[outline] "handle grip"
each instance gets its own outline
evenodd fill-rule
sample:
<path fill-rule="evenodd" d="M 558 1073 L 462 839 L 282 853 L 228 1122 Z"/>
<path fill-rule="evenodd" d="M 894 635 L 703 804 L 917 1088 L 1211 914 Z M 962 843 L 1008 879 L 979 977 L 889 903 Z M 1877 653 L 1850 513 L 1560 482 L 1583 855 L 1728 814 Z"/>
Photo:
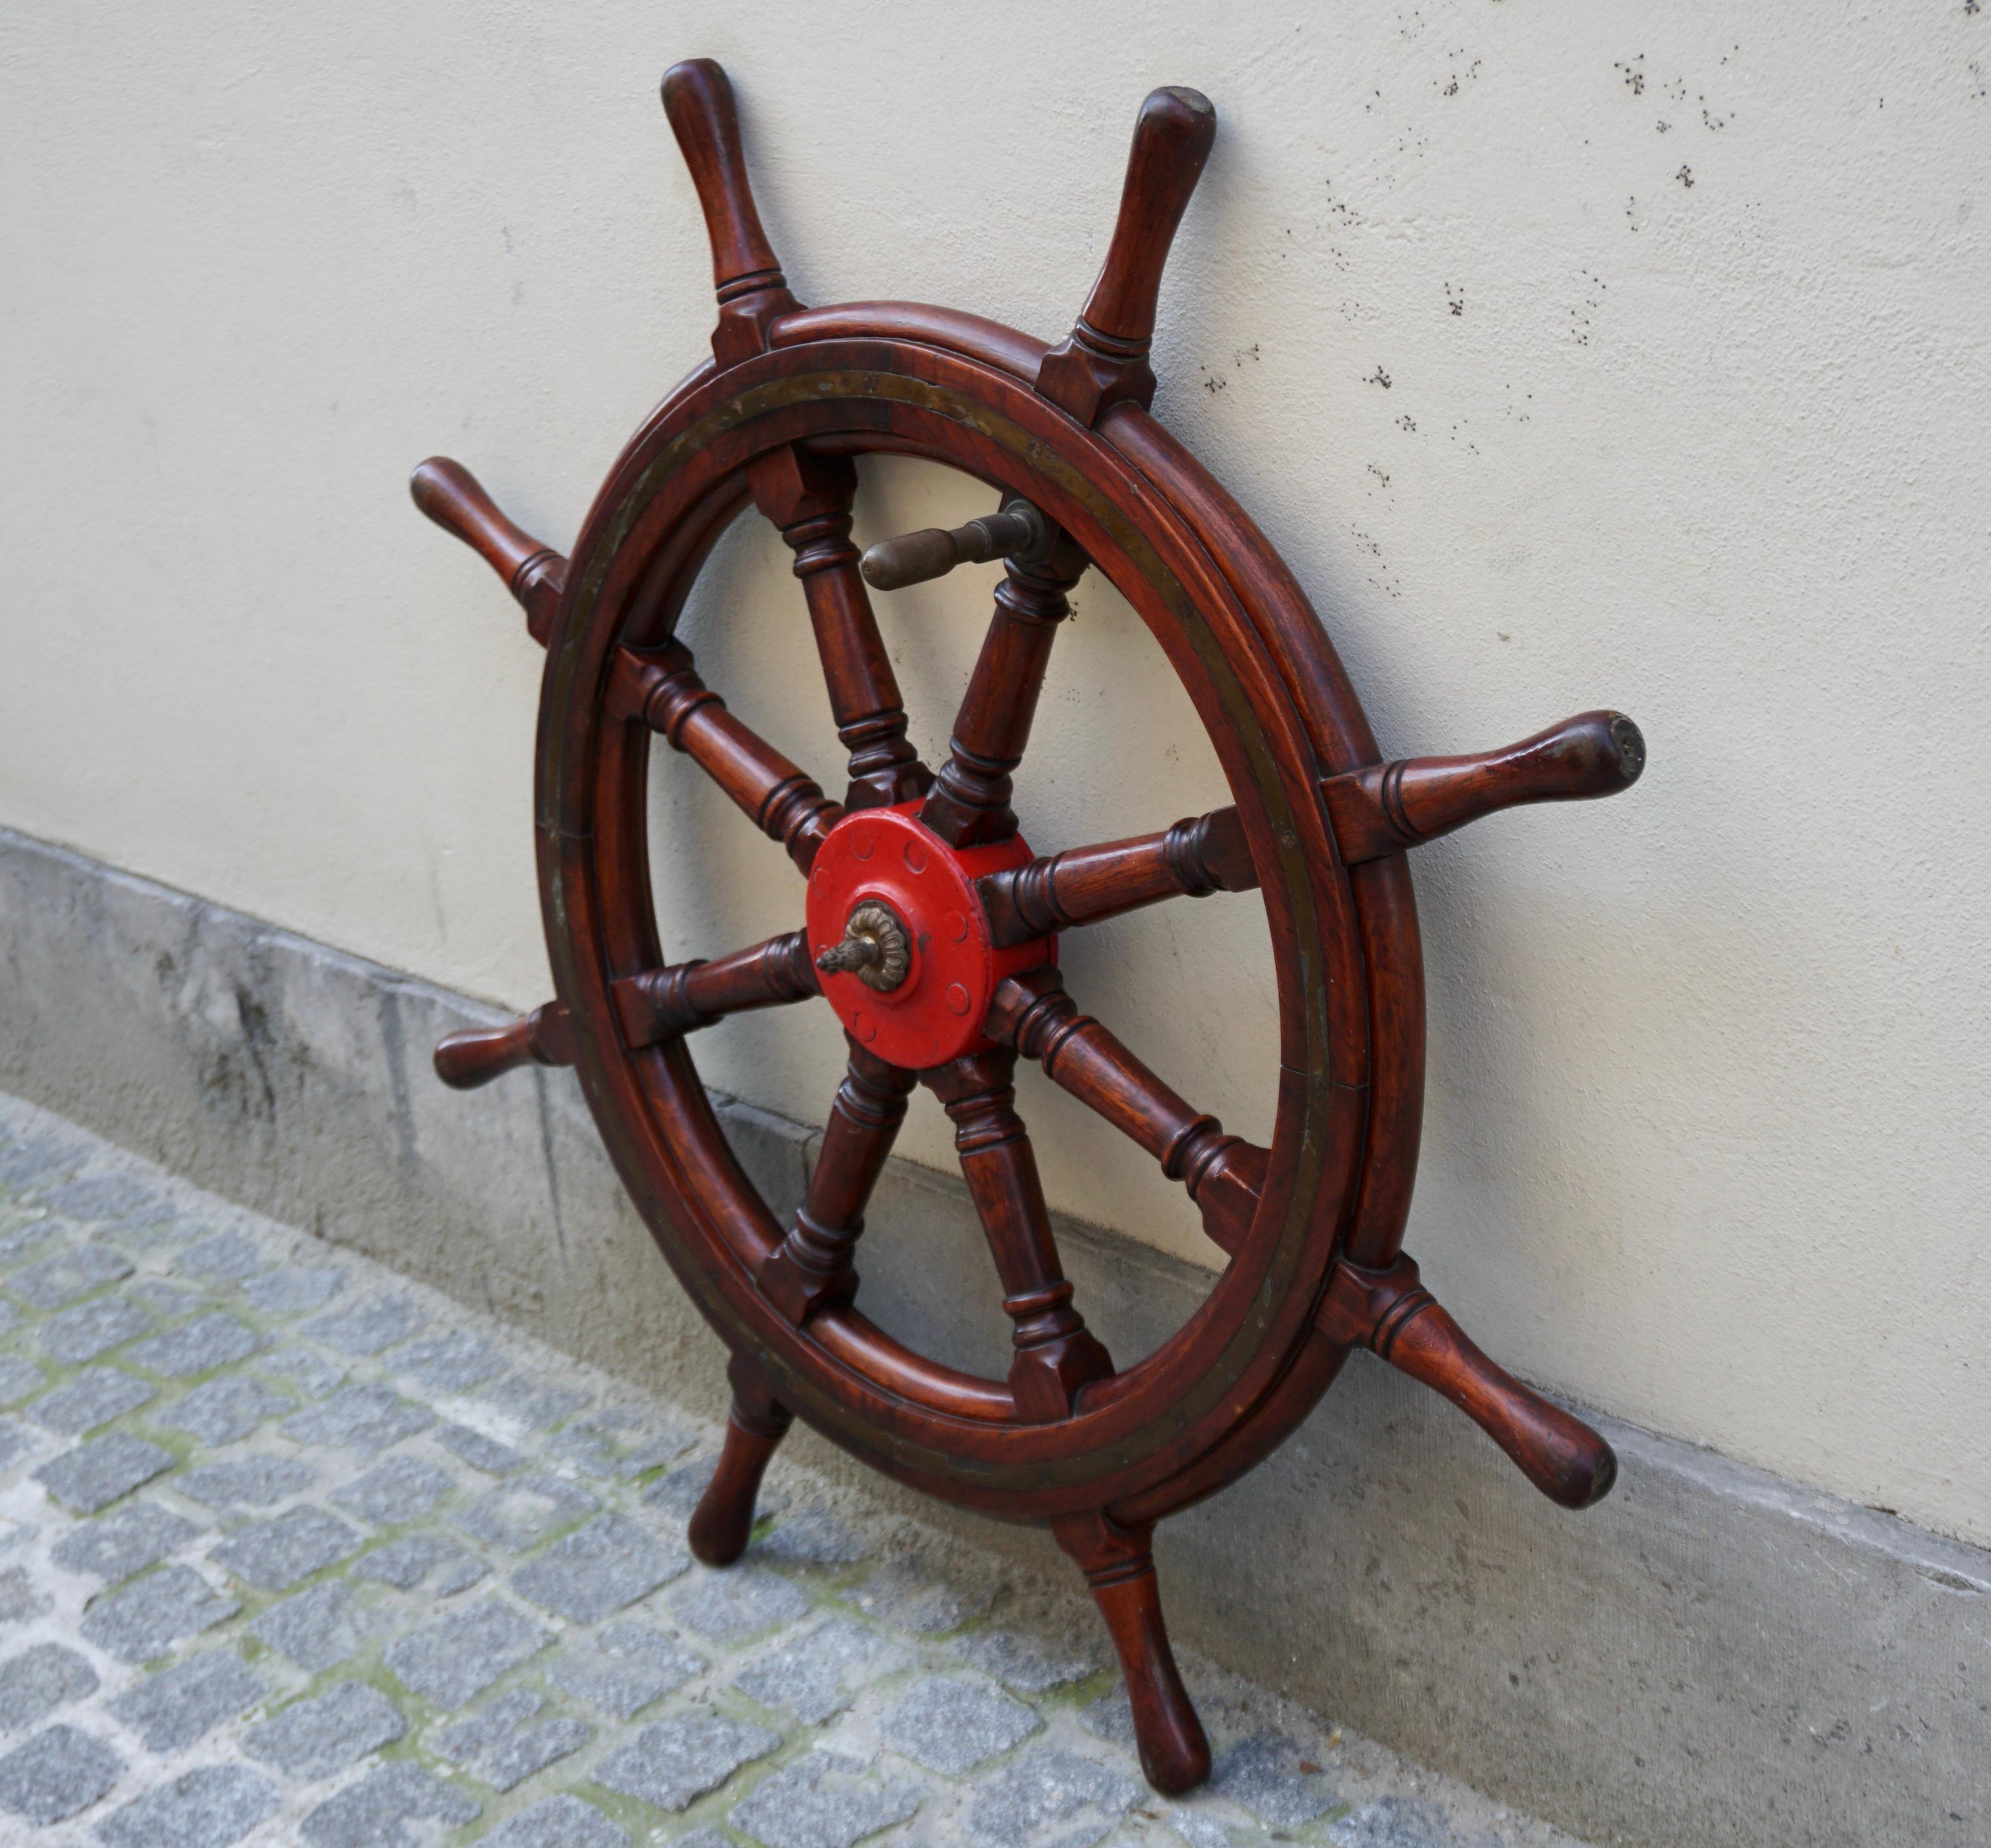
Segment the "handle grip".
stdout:
<path fill-rule="evenodd" d="M 543 645 L 547 638 L 563 584 L 566 562 L 558 553 L 527 533 L 502 512 L 469 471 L 451 458 L 434 456 L 418 465 L 410 478 L 410 490 L 416 505 L 431 521 L 470 547 L 501 577 L 527 614 L 529 629 Z"/>
<path fill-rule="evenodd" d="M 499 1028 L 462 1031 L 447 1036 L 435 1047 L 434 1066 L 442 1082 L 454 1089 L 468 1090 L 482 1087 L 506 1073 L 533 1064 L 551 1067 L 570 1066 L 573 1057 L 570 1018 L 564 1006 L 553 1002 Z"/>
<path fill-rule="evenodd" d="M 1192 88 L 1169 87 L 1155 90 L 1145 99 L 1137 117 L 1118 219 L 1101 271 L 1081 315 L 1081 324 L 1105 341 L 1145 350 L 1153 335 L 1162 277 L 1173 239 L 1213 144 L 1217 118 L 1208 98 Z"/>
<path fill-rule="evenodd" d="M 1401 1256 L 1387 1271 L 1367 1271 L 1343 1261 L 1336 1267 L 1317 1326 L 1330 1340 L 1367 1346 L 1391 1365 L 1440 1393 L 1478 1424 L 1543 1495 L 1564 1507 L 1580 1510 L 1608 1494 L 1617 1476 L 1615 1454 L 1601 1434 L 1506 1373 L 1484 1354 L 1420 1283 L 1414 1261 Z"/>
<path fill-rule="evenodd" d="M 1101 271 L 1067 340 L 1047 354 L 1036 374 L 1036 390 L 1079 420 L 1091 426 L 1113 405 L 1129 400 L 1145 408 L 1152 401 L 1156 382 L 1149 361 L 1161 280 L 1172 240 L 1213 142 L 1217 114 L 1207 98 L 1192 89 L 1167 87 L 1147 96 L 1138 114 L 1118 218 Z"/>
<path fill-rule="evenodd" d="M 1646 764 L 1646 744 L 1638 725 L 1622 713 L 1600 710 L 1575 716 L 1508 747 L 1472 755 L 1404 759 L 1328 779 L 1322 786 L 1343 858 L 1349 865 L 1421 844 L 1500 810 L 1524 804 L 1598 798 L 1618 793 L 1636 782 Z"/>
<path fill-rule="evenodd" d="M 733 93 L 724 70 L 713 60 L 695 59 L 675 64 L 665 75 L 660 85 L 663 107 L 686 162 L 706 220 L 713 253 L 715 287 L 721 304 L 753 288 L 784 286 L 779 264 L 761 223 L 748 179 Z"/>

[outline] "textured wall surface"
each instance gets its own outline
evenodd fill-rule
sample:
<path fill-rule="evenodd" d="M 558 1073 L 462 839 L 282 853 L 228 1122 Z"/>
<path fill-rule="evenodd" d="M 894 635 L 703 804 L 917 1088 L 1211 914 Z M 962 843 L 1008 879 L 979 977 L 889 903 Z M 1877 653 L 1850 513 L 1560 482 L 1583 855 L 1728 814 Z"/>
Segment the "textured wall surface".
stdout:
<path fill-rule="evenodd" d="M 146 15 L 94 3 L 14 8 L 0 23 L 2 267 L 0 820 L 463 991 L 526 1005 L 546 982 L 530 876 L 528 761 L 538 661 L 496 584 L 407 508 L 405 471 L 434 450 L 460 455 L 525 523 L 564 545 L 627 431 L 703 347 L 710 275 L 693 204 L 654 98 L 665 63 L 703 53 L 733 70 L 767 225 L 805 300 L 893 294 L 952 301 L 1050 336 L 1067 325 L 1104 249 L 1135 102 L 1156 82 L 1204 87 L 1224 124 L 1164 294 L 1158 411 L 1251 505 L 1315 597 L 1390 751 L 1482 747 L 1600 703 L 1645 725 L 1653 767 L 1618 803 L 1506 817 L 1421 855 L 1434 1075 L 1411 1249 L 1492 1352 L 1591 1404 L 1980 1542 L 1991 1538 L 1991 1263 L 1985 1258 L 1986 729 L 1972 717 L 1985 681 L 1991 469 L 1985 442 L 1991 22 L 1972 0 L 1867 9 L 1492 1 L 1338 9 L 1015 6 L 975 31 L 945 9 L 626 5 L 263 8 L 189 0 Z M 1219 799 L 1212 761 L 1127 610 L 1090 584 L 1059 652 L 1023 788 L 1026 828 L 1044 849 L 1161 824 Z M 1210 900 L 1101 931 L 1069 953 L 1072 985 L 1166 1076 L 1247 1132 L 1262 1128 L 1274 1057 L 1266 962 L 1250 901 Z M 825 765 L 829 723 L 776 543 L 744 531 L 687 622 L 715 684 L 788 750 Z M 711 953 L 793 921 L 786 870 L 675 761 L 657 773 L 659 901 L 673 954 Z M 1196 1237 L 1146 1165 L 1038 1087 L 1024 1094 L 1058 1203 L 1193 1258 Z M 890 604 L 885 628 L 927 748 L 942 737 L 981 623 L 981 575 Z M 730 1029 L 703 1053 L 716 1083 L 794 1116 L 819 1117 L 836 1061 L 825 1018 Z M 961 486 L 909 467 L 867 476 L 864 531 L 980 509 Z M 941 1160 L 941 1123 L 929 1107 L 907 1145 Z"/>

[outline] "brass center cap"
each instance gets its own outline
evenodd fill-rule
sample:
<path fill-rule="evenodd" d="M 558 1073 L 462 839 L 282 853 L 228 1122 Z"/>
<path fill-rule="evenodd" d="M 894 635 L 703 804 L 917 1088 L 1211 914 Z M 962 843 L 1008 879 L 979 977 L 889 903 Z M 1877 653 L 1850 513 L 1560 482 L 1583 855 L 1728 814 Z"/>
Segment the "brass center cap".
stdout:
<path fill-rule="evenodd" d="M 869 988 L 883 993 L 898 988 L 906 978 L 910 961 L 910 937 L 904 922 L 887 906 L 877 900 L 866 900 L 850 912 L 842 941 L 822 951 L 816 959 L 818 968 L 827 973 L 850 972 Z"/>

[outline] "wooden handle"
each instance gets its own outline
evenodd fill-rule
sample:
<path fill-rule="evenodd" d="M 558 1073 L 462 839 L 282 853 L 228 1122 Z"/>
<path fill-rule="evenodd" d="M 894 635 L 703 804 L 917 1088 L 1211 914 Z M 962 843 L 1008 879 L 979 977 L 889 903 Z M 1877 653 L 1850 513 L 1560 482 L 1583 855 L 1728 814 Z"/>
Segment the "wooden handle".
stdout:
<path fill-rule="evenodd" d="M 1388 1363 L 1441 1394 L 1479 1424 L 1542 1494 L 1568 1509 L 1589 1507 L 1608 1493 L 1615 1481 L 1617 1459 L 1602 1436 L 1506 1373 L 1486 1356 L 1420 1283 L 1414 1261 L 1403 1256 L 1387 1271 L 1366 1271 L 1343 1261 L 1335 1271 L 1317 1326 L 1331 1340 L 1368 1346 Z"/>
<path fill-rule="evenodd" d="M 551 1067 L 570 1066 L 573 1057 L 570 1019 L 564 1006 L 550 1002 L 500 1028 L 461 1032 L 447 1036 L 436 1046 L 434 1065 L 440 1080 L 454 1089 L 467 1090 L 481 1087 L 505 1073 L 533 1064 Z"/>
<path fill-rule="evenodd" d="M 1170 247 L 1213 145 L 1217 125 L 1216 111 L 1207 98 L 1193 89 L 1172 87 L 1155 90 L 1145 99 L 1137 118 L 1117 223 L 1100 275 L 1081 314 L 1081 325 L 1108 342 L 1136 348 L 1144 355 L 1153 334 L 1159 288 Z"/>
<path fill-rule="evenodd" d="M 1601 710 L 1577 715 L 1510 747 L 1475 755 L 1401 760 L 1329 779 L 1322 786 L 1344 863 L 1353 864 L 1420 844 L 1503 809 L 1523 804 L 1596 798 L 1618 793 L 1636 782 L 1646 762 L 1645 742 L 1637 724 L 1622 713 Z"/>
<path fill-rule="evenodd" d="M 1213 141 L 1217 116 L 1208 100 L 1193 90 L 1172 87 L 1154 90 L 1144 101 L 1137 120 L 1118 220 L 1101 271 L 1069 336 L 1041 361 L 1035 383 L 1037 392 L 1082 423 L 1092 426 L 1114 404 L 1129 400 L 1145 408 L 1152 400 L 1156 379 L 1148 361 L 1162 275 L 1172 240 Z"/>
<path fill-rule="evenodd" d="M 416 505 L 427 518 L 475 551 L 501 578 L 526 612 L 529 629 L 543 645 L 547 641 L 564 580 L 565 560 L 521 529 L 502 512 L 468 470 L 450 458 L 435 456 L 419 465 L 410 478 L 410 489 Z"/>
<path fill-rule="evenodd" d="M 882 540 L 866 549 L 860 560 L 861 574 L 873 588 L 889 591 L 944 576 L 960 564 L 1006 558 L 1019 563 L 1033 563 L 1048 554 L 1053 536 L 1049 522 L 1033 505 L 1020 499 L 1011 499 L 997 514 L 978 517 L 955 529 L 924 529 Z"/>
<path fill-rule="evenodd" d="M 410 489 L 416 505 L 427 518 L 475 550 L 509 585 L 527 562 L 552 550 L 517 526 L 498 508 L 480 484 L 462 465 L 447 458 L 434 457 L 420 464 L 410 478 Z"/>
<path fill-rule="evenodd" d="M 721 303 L 754 288 L 784 286 L 779 264 L 761 223 L 748 181 L 733 92 L 724 70 L 715 60 L 697 59 L 679 63 L 665 73 L 660 86 L 663 107 L 690 174 L 706 223 L 713 251 L 715 286 Z"/>

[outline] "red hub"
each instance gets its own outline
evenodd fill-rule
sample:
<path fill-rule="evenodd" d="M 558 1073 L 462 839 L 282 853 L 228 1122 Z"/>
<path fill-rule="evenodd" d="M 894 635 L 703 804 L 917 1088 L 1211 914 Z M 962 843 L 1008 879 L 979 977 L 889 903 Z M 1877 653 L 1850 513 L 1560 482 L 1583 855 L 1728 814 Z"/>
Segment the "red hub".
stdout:
<path fill-rule="evenodd" d="M 887 989 L 873 985 L 855 970 L 821 975 L 822 992 L 849 1032 L 870 1052 L 897 1066 L 919 1070 L 941 1065 L 989 1044 L 982 1032 L 994 989 L 1008 975 L 1057 960 L 1054 938 L 996 949 L 975 881 L 983 874 L 1026 865 L 1034 857 L 1020 836 L 992 846 L 955 849 L 916 820 L 920 801 L 853 812 L 838 823 L 817 851 L 808 880 L 806 925 L 810 955 L 815 958 L 844 941 L 849 921 L 863 905 L 882 906 L 904 927 L 906 964 L 904 976 Z"/>

